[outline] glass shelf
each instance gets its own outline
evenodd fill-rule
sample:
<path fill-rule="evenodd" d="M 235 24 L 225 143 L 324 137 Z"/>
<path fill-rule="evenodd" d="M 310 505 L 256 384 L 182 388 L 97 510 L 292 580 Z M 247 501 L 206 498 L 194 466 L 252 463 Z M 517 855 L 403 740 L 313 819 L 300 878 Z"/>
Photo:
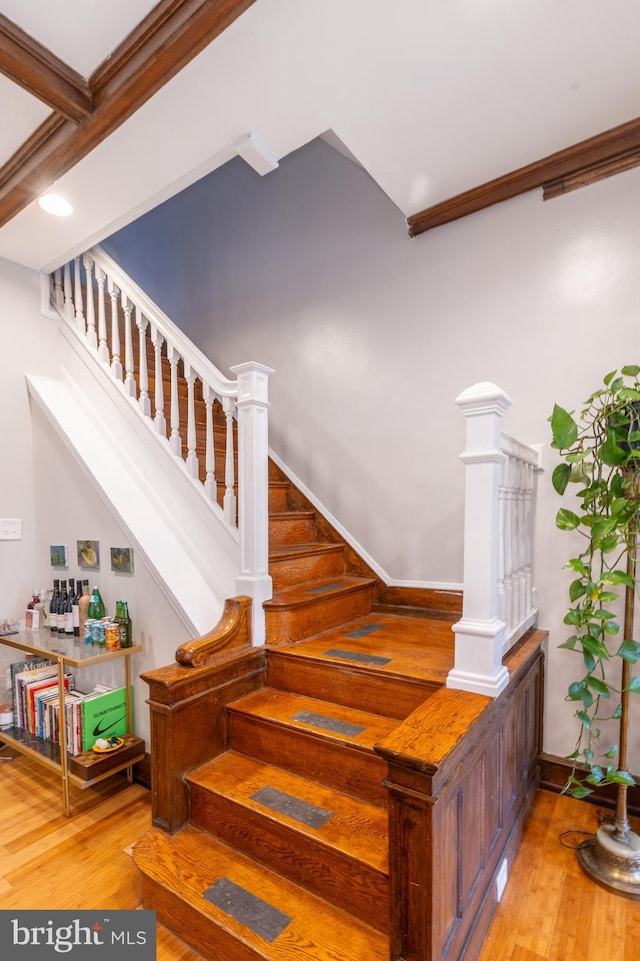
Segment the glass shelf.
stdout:
<path fill-rule="evenodd" d="M 65 662 L 69 666 L 78 668 L 85 667 L 112 659 L 130 655 L 141 650 L 141 645 L 133 645 L 132 647 L 109 650 L 85 644 L 79 637 L 59 635 L 45 629 L 34 631 L 22 631 L 10 634 L 0 634 L 0 643 L 14 648 L 28 654 L 56 659 L 63 657 Z"/>

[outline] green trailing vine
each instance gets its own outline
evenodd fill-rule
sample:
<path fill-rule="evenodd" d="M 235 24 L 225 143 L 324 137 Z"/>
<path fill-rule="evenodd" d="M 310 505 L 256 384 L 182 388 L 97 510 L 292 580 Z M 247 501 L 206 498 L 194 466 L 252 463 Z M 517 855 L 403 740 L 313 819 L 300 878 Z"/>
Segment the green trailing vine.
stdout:
<path fill-rule="evenodd" d="M 559 647 L 575 652 L 581 658 L 581 676 L 569 685 L 566 699 L 576 704 L 575 716 L 581 725 L 573 754 L 569 755 L 574 767 L 564 790 L 577 798 L 591 794 L 595 787 L 608 784 L 634 786 L 633 776 L 618 767 L 618 744 L 602 747 L 600 723 L 622 717 L 622 691 L 611 679 L 619 676 L 613 665 L 621 659 L 634 666 L 640 658 L 640 643 L 625 635 L 620 622 L 623 594 L 637 587 L 635 558 L 640 500 L 640 366 L 634 365 L 606 374 L 602 387 L 590 395 L 578 417 L 555 404 L 550 420 L 553 438 L 552 446 L 561 452 L 562 460 L 553 471 L 552 482 L 557 493 L 563 496 L 571 484 L 576 486 L 577 511 L 560 507 L 555 518 L 558 529 L 582 534 L 582 550 L 565 565 L 576 575 L 569 585 L 569 607 L 563 621 L 573 632 Z M 640 694 L 640 676 L 631 676 L 626 692 Z"/>

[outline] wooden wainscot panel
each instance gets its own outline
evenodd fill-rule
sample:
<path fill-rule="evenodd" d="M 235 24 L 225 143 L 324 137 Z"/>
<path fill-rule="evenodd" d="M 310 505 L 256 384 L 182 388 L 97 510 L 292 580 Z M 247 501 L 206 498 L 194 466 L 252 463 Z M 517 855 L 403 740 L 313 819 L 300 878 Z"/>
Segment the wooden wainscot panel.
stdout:
<path fill-rule="evenodd" d="M 412 713 L 375 749 L 389 765 L 385 783 L 389 792 L 389 867 L 392 924 L 391 961 L 474 961 L 495 906 L 495 877 L 504 857 L 514 855 L 537 784 L 542 714 L 544 632 L 530 631 L 505 661 L 510 673 L 510 683 L 497 699 L 443 688 Z"/>
<path fill-rule="evenodd" d="M 211 634 L 178 648 L 177 655 L 183 661 L 140 675 L 150 686 L 151 755 L 152 763 L 152 812 L 154 825 L 172 833 L 180 829 L 188 820 L 188 791 L 183 776 L 228 748 L 228 703 L 264 686 L 265 666 L 264 648 L 252 648 L 250 634 L 250 599 L 236 598 L 228 601 L 219 625 Z"/>

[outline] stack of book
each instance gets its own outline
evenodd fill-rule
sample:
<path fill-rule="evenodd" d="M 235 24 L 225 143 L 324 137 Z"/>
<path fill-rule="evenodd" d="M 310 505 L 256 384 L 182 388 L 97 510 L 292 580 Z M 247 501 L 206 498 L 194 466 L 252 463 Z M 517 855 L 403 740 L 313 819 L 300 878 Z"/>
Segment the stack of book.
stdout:
<path fill-rule="evenodd" d="M 76 690 L 74 677 L 69 671 L 64 674 L 64 703 L 66 734 L 66 748 L 68 753 L 75 755 L 92 748 L 97 739 L 124 735 L 127 731 L 125 688 L 111 689 L 98 684 L 91 693 L 86 693 Z M 44 659 L 32 659 L 11 664 L 14 717 L 14 725 L 34 737 L 56 743 L 60 743 L 60 695 L 57 663 Z"/>

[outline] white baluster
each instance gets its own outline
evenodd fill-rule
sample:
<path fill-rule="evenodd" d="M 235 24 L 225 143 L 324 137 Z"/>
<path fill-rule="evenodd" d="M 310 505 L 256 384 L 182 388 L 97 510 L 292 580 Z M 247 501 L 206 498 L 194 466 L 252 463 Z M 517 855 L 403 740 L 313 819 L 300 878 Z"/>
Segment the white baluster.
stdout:
<path fill-rule="evenodd" d="M 230 526 L 236 526 L 237 504 L 235 492 L 235 457 L 233 431 L 233 401 L 228 397 L 224 397 L 222 404 L 225 417 L 226 427 L 225 472 L 225 491 L 223 499 L 223 507 L 225 519 Z"/>
<path fill-rule="evenodd" d="M 93 259 L 86 252 L 83 256 L 83 261 L 86 273 L 86 316 L 87 326 L 86 337 L 88 345 L 97 350 L 97 337 L 95 321 L 95 312 L 93 292 L 93 279 L 92 275 L 93 267 Z"/>
<path fill-rule="evenodd" d="M 507 603 L 505 595 L 505 566 L 507 515 L 507 488 L 506 461 L 502 463 L 501 474 L 501 481 L 499 489 L 499 499 L 498 514 L 500 527 L 498 541 L 498 559 L 496 587 L 497 599 L 497 615 L 501 620 L 506 622 L 506 615 Z"/>
<path fill-rule="evenodd" d="M 74 318 L 74 310 L 72 290 L 71 271 L 71 265 L 69 261 L 64 267 L 64 309 L 67 320 L 72 325 Z"/>
<path fill-rule="evenodd" d="M 146 346 L 146 330 L 149 322 L 140 309 L 136 305 L 136 323 L 139 334 L 139 391 L 138 402 L 139 408 L 144 416 L 150 416 L 151 412 L 151 406 L 148 391 L 148 376 Z"/>
<path fill-rule="evenodd" d="M 215 478 L 215 458 L 214 441 L 213 418 L 213 403 L 215 398 L 212 389 L 203 385 L 203 393 L 206 415 L 206 438 L 205 469 L 206 473 L 204 486 L 205 492 L 209 499 L 213 502 L 217 502 L 217 486 Z"/>
<path fill-rule="evenodd" d="M 105 289 L 106 273 L 97 265 L 95 271 L 98 290 L 98 356 L 103 363 L 109 364 L 109 352 L 107 340 L 107 330 L 105 304 Z"/>
<path fill-rule="evenodd" d="M 62 284 L 62 272 L 60 268 L 57 268 L 54 272 L 53 282 L 54 284 L 54 302 L 58 310 L 62 311 L 64 307 L 64 296 Z"/>
<path fill-rule="evenodd" d="M 505 560 L 505 582 L 504 586 L 505 602 L 504 608 L 505 614 L 506 633 L 509 634 L 514 624 L 514 606 L 516 599 L 514 588 L 514 550 L 516 535 L 514 521 L 516 504 L 514 486 L 514 458 L 508 455 L 505 462 L 506 488 L 506 524 L 504 534 Z"/>
<path fill-rule="evenodd" d="M 154 402 L 155 408 L 154 425 L 157 433 L 161 436 L 166 436 L 166 419 L 164 413 L 164 389 L 162 371 L 162 346 L 164 342 L 164 338 L 159 332 L 156 326 L 151 324 L 151 338 L 154 349 L 154 376 L 155 380 L 154 393 Z"/>
<path fill-rule="evenodd" d="M 185 360 L 184 365 L 184 374 L 188 390 L 187 421 L 187 452 L 186 465 L 190 476 L 197 479 L 199 475 L 199 467 L 196 448 L 195 409 L 194 392 L 195 382 L 198 375 Z"/>
<path fill-rule="evenodd" d="M 125 325 L 125 391 L 128 396 L 135 399 L 137 392 L 134 374 L 134 355 L 133 348 L 132 317 L 133 303 L 124 295 L 122 302 Z"/>
<path fill-rule="evenodd" d="M 108 291 L 111 302 L 111 351 L 112 355 L 111 368 L 114 379 L 122 382 L 123 370 L 120 353 L 121 348 L 120 343 L 119 317 L 118 314 L 118 302 L 120 294 L 120 290 L 111 278 L 108 279 Z"/>
<path fill-rule="evenodd" d="M 177 369 L 180 358 L 177 350 L 167 344 L 167 354 L 170 365 L 171 386 L 170 389 L 170 448 L 174 455 L 182 457 L 182 441 L 180 433 L 179 401 L 178 390 L 178 374 Z"/>
<path fill-rule="evenodd" d="M 75 301 L 75 320 L 77 329 L 82 336 L 86 336 L 86 326 L 84 314 L 82 286 L 81 267 L 80 257 L 76 256 L 74 260 Z"/>

